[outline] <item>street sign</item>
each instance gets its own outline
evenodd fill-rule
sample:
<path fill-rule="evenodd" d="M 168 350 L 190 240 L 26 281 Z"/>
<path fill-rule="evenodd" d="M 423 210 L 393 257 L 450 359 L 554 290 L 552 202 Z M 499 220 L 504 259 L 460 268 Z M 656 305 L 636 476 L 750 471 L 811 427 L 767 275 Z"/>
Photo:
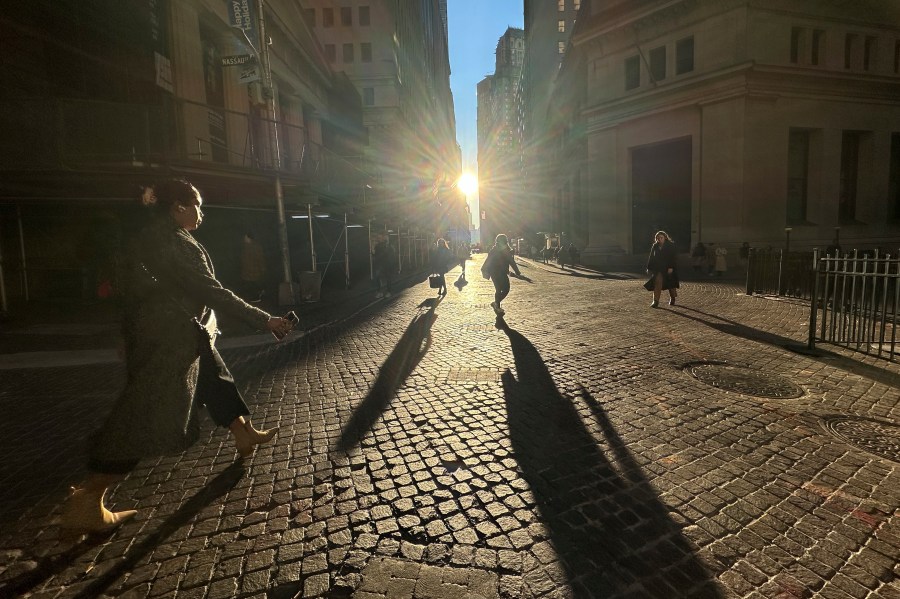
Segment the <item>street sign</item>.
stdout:
<path fill-rule="evenodd" d="M 225 56 L 221 58 L 221 64 L 223 67 L 232 66 L 237 66 L 244 65 L 250 62 L 252 58 L 250 54 L 244 54 L 238 55 Z"/>

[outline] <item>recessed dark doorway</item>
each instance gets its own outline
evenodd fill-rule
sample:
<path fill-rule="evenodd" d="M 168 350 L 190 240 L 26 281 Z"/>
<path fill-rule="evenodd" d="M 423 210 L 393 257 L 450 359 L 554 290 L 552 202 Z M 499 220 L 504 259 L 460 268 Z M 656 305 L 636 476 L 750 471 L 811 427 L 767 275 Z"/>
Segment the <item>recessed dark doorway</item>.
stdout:
<path fill-rule="evenodd" d="M 638 254 L 647 252 L 652 244 L 654 232 L 664 229 L 675 240 L 680 252 L 689 252 L 691 227 L 692 155 L 692 143 L 689 137 L 651 145 L 632 148 L 632 217 L 633 251 Z"/>

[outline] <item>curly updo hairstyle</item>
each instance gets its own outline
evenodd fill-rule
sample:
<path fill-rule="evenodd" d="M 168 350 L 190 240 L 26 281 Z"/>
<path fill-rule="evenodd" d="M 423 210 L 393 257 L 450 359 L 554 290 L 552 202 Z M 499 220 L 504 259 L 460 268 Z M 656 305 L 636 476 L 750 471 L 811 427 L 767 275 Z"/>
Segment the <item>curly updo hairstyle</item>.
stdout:
<path fill-rule="evenodd" d="M 153 203 L 156 209 L 161 212 L 168 212 L 174 206 L 189 206 L 194 204 L 201 196 L 199 190 L 189 182 L 182 178 L 174 178 L 160 182 L 152 187 Z"/>

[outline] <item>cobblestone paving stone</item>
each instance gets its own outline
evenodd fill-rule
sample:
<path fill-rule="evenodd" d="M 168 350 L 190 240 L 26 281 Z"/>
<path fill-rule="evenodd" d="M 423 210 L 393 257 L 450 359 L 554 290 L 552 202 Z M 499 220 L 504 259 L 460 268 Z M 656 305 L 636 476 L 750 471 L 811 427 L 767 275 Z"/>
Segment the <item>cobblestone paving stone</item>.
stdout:
<path fill-rule="evenodd" d="M 241 465 L 225 432 L 207 425 L 205 438 L 183 455 L 144 461 L 109 498 L 115 509 L 138 508 L 139 516 L 106 539 L 61 540 L 53 523 L 66 486 L 81 476 L 80 441 L 121 385 L 121 367 L 109 366 L 3 373 L 2 404 L 12 414 L 14 433 L 0 442 L 15 467 L 3 466 L 0 557 L 0 594 L 27 591 L 34 597 L 250 597 L 468 598 L 595 597 L 898 598 L 900 464 L 863 450 L 828 432 L 824 419 L 856 415 L 894 426 L 900 421 L 897 365 L 837 350 L 816 358 L 782 348 L 804 341 L 808 308 L 801 303 L 743 296 L 735 285 L 703 282 L 685 284 L 677 307 L 652 310 L 638 280 L 569 275 L 554 267 L 527 262 L 522 268 L 534 283 L 513 280 L 506 322 L 496 322 L 488 307 L 493 291 L 481 277 L 436 305 L 425 285 L 403 292 L 359 314 L 289 343 L 226 352 L 259 426 L 281 425 L 279 438 Z M 766 398 L 710 386 L 690 374 L 690 366 L 704 361 L 776 376 L 802 388 L 800 398 Z"/>

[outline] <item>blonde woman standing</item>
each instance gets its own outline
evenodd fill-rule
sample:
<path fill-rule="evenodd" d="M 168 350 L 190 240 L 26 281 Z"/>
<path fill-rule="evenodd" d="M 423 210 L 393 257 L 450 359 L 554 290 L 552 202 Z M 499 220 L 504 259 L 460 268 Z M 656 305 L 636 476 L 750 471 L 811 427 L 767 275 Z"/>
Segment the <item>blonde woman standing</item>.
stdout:
<path fill-rule="evenodd" d="M 653 292 L 652 308 L 658 308 L 661 292 L 666 289 L 670 295 L 669 306 L 675 305 L 679 283 L 677 269 L 677 250 L 674 243 L 665 231 L 658 231 L 654 237 L 654 243 L 651 248 L 647 264 L 647 271 L 652 277 L 644 286 Z"/>

